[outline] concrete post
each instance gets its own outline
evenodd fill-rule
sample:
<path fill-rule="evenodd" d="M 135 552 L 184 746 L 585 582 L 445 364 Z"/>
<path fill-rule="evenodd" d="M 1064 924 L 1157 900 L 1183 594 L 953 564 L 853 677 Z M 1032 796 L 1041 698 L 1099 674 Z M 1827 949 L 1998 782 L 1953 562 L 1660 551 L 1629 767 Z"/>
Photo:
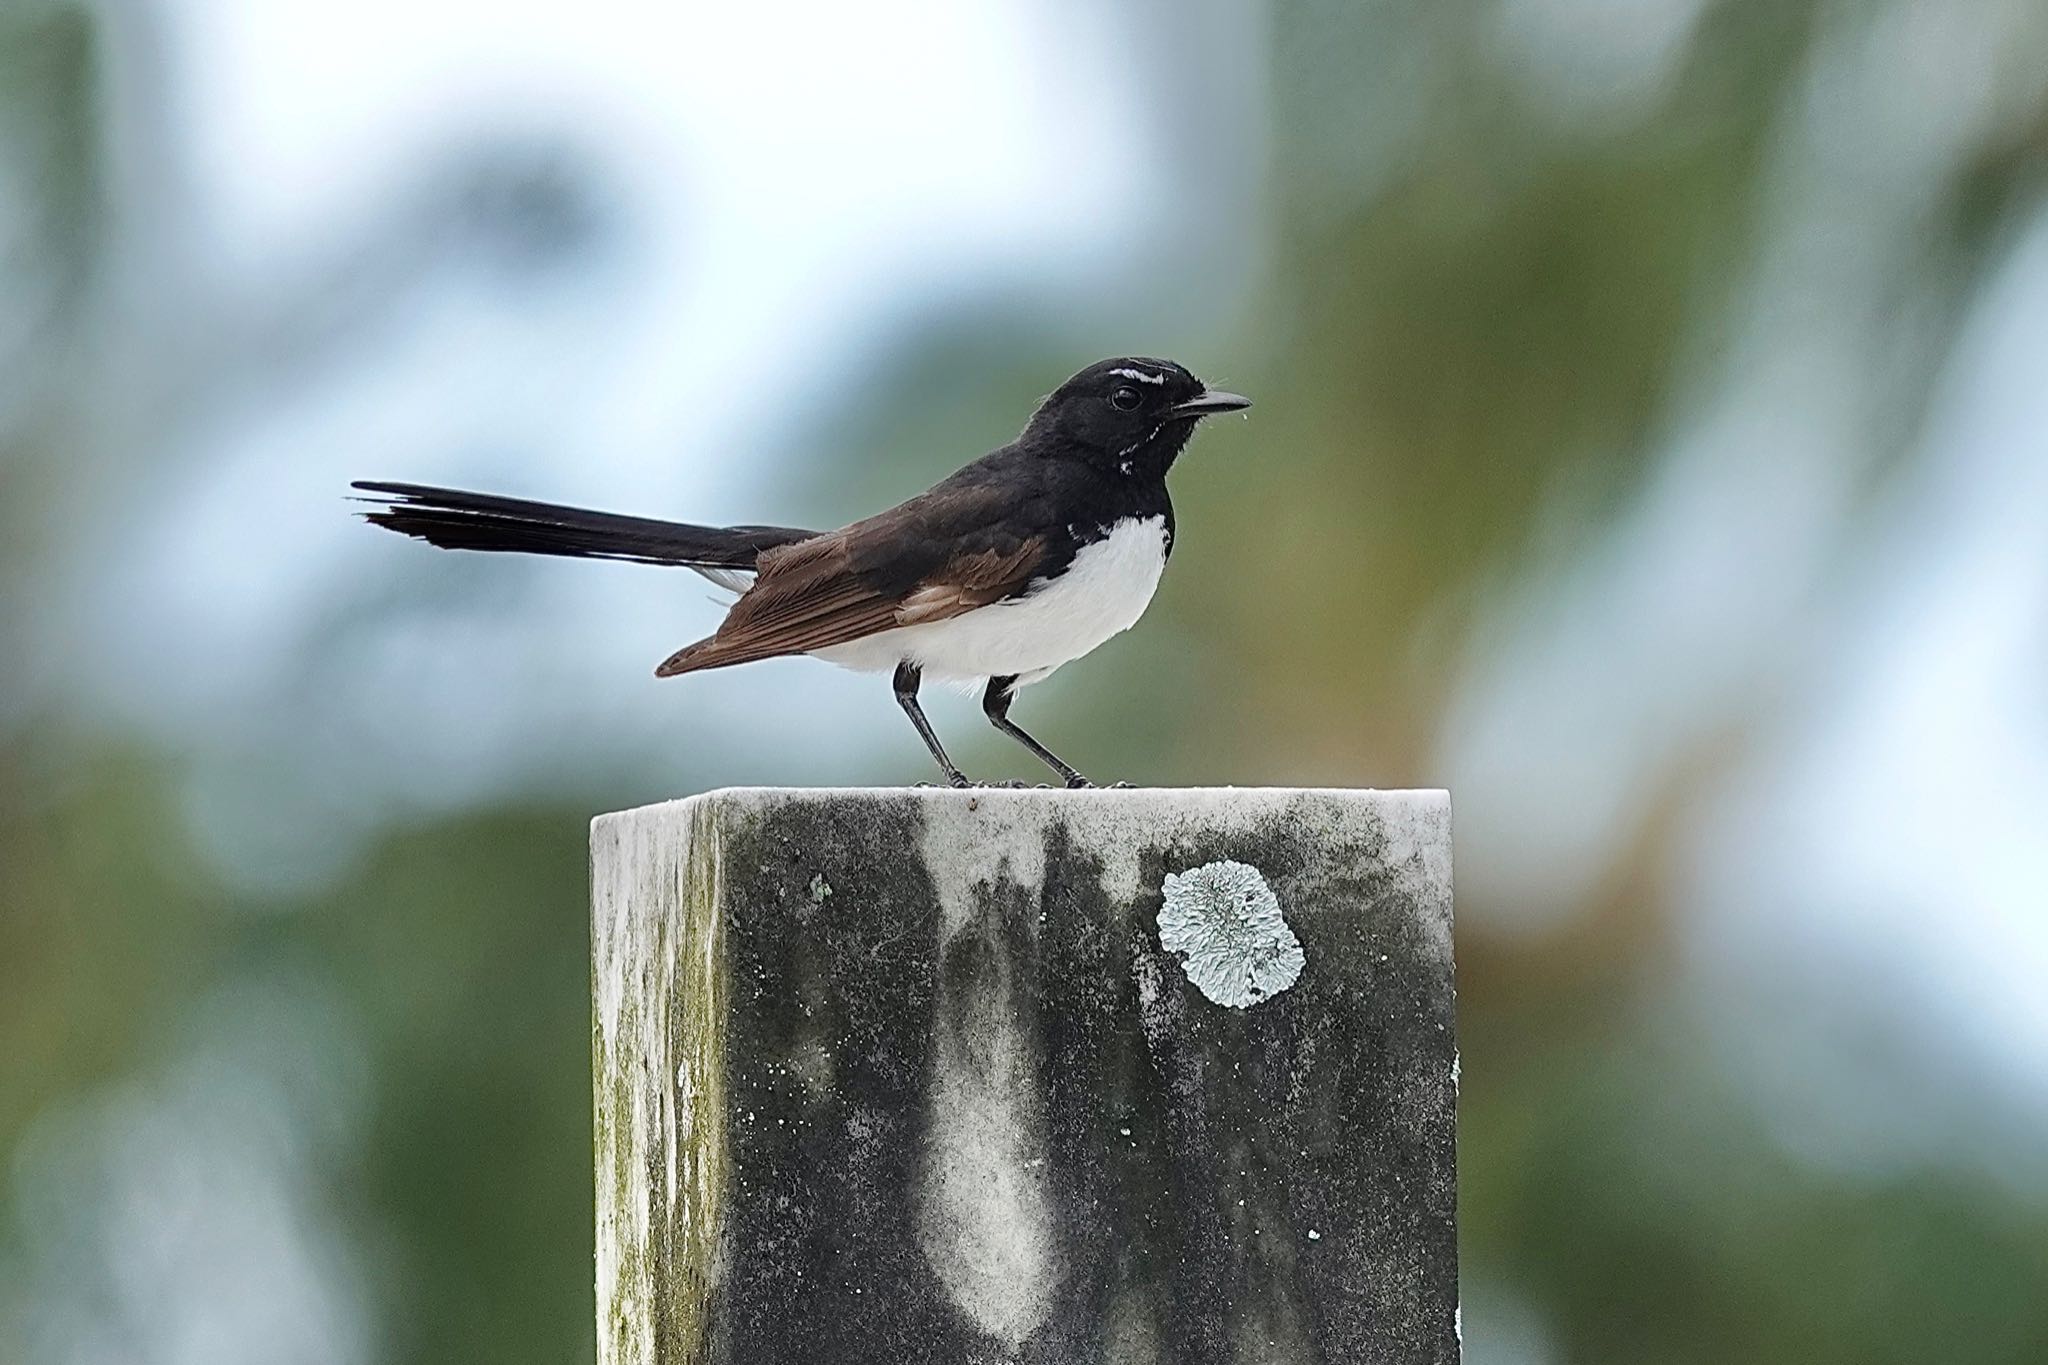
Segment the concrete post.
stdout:
<path fill-rule="evenodd" d="M 1443 793 L 1257 789 L 1095 791 L 739 789 L 602 817 L 592 826 L 599 1365 L 993 1365 L 1456 1362 L 1455 1055 L 1448 802 Z"/>

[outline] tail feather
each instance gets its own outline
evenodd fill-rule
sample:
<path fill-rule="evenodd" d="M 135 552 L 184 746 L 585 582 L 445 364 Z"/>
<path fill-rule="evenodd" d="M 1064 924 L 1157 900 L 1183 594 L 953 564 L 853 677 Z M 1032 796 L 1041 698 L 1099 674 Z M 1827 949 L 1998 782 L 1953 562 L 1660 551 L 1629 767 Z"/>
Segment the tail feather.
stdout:
<path fill-rule="evenodd" d="M 811 538 L 817 533 L 795 528 L 764 526 L 710 527 L 623 515 L 458 490 L 395 482 L 359 481 L 352 486 L 371 495 L 377 509 L 362 514 L 371 523 L 444 548 L 540 554 L 688 567 L 729 584 L 733 573 L 752 571 L 761 551 Z"/>

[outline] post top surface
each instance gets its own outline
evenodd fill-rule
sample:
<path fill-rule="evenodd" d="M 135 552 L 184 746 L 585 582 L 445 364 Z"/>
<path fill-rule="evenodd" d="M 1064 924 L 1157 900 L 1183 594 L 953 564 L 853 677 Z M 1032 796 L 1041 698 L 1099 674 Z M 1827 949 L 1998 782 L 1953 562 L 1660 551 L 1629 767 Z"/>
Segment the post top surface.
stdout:
<path fill-rule="evenodd" d="M 1450 792 L 1439 788 L 1397 789 L 1326 787 L 1225 787 L 1039 788 L 899 786 L 796 787 L 790 786 L 734 786 L 596 816 L 593 826 L 615 819 L 663 814 L 677 817 L 706 806 L 743 810 L 799 804 L 915 801 L 933 808 L 1018 813 L 1031 810 L 1094 808 L 1098 812 L 1119 808 L 1137 816 L 1152 811 L 1249 813 L 1276 810 L 1304 802 L 1416 813 L 1449 809 Z"/>

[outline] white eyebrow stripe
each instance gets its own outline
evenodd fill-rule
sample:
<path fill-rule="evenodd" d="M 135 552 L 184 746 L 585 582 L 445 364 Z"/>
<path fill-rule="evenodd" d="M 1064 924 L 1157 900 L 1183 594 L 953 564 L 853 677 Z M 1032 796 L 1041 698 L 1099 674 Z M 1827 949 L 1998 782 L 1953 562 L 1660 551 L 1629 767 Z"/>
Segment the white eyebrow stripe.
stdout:
<path fill-rule="evenodd" d="M 1167 382 L 1165 376 L 1128 368 L 1114 368 L 1109 373 L 1136 381 L 1154 385 L 1163 385 Z"/>

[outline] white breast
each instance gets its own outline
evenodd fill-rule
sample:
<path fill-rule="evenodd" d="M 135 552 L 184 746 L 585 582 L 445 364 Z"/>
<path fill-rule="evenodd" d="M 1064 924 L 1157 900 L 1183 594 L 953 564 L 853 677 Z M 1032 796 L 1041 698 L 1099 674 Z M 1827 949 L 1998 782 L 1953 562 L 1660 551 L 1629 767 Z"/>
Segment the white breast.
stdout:
<path fill-rule="evenodd" d="M 1041 582 L 1024 597 L 979 608 L 949 620 L 898 628 L 816 652 L 815 657 L 863 671 L 888 671 L 908 658 L 936 680 L 966 682 L 996 676 L 1018 675 L 1021 684 L 1036 681 L 1135 624 L 1151 600 L 1163 572 L 1167 545 L 1164 517 L 1117 521 L 1105 538 L 1080 549 L 1062 576 Z"/>

